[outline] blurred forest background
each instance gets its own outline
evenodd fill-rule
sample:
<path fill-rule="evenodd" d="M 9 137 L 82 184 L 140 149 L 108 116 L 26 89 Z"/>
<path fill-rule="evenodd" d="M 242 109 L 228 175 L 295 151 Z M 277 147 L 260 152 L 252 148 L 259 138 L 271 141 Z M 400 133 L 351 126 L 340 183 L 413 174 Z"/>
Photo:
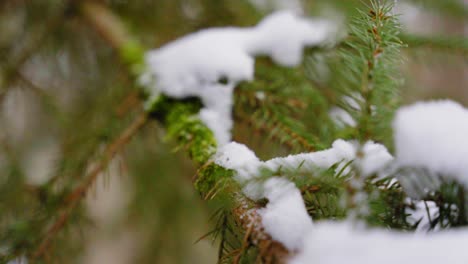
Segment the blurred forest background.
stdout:
<path fill-rule="evenodd" d="M 79 185 L 104 146 L 124 130 L 141 108 L 138 90 L 115 50 L 81 14 L 78 6 L 81 1 L 53 0 L 1 0 L 0 5 L 0 256 L 6 249 L 6 241 L 13 241 L 17 256 L 24 250 L 35 248 L 42 237 L 38 231 L 48 224 L 70 190 Z M 218 246 L 207 235 L 215 225 L 210 218 L 218 207 L 202 200 L 193 188 L 192 178 L 197 171 L 183 151 L 177 152 L 174 144 L 166 139 L 164 129 L 156 122 L 149 122 L 110 163 L 85 199 L 71 215 L 68 226 L 55 237 L 47 257 L 53 263 L 216 263 Z M 468 106 L 468 48 L 466 37 L 468 30 L 468 0 L 399 0 L 394 11 L 400 14 L 403 31 L 401 38 L 407 45 L 404 51 L 405 59 L 402 70 L 405 80 L 402 91 L 404 103 L 427 98 L 451 98 Z M 102 0 L 103 4 L 122 20 L 129 31 L 147 48 L 156 48 L 186 34 L 208 27 L 254 25 L 266 14 L 279 9 L 293 9 L 305 15 L 336 19 L 344 24 L 363 3 L 358 0 Z M 252 99 L 240 89 L 236 102 L 234 140 L 247 144 L 263 158 L 307 151 L 307 144 L 297 144 L 292 140 L 283 143 L 270 135 L 268 129 L 249 119 L 255 111 L 244 106 Z M 320 76 L 308 72 L 308 65 L 321 59 L 313 54 L 304 58 L 304 66 L 289 71 L 280 84 L 285 92 L 293 90 L 296 83 L 307 89 L 317 89 L 327 83 L 320 83 Z M 301 120 L 311 133 L 321 138 L 322 133 L 313 130 L 314 119 L 305 114 Z M 308 111 L 307 107 L 298 107 L 298 111 Z M 55 192 L 51 199 L 48 192 Z M 252 108 L 261 106 L 250 104 Z"/>

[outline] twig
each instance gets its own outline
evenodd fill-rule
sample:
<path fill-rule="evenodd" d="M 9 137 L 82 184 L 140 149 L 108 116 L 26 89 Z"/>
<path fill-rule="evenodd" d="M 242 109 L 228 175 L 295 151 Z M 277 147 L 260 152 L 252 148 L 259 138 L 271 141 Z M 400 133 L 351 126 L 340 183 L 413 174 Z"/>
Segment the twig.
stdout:
<path fill-rule="evenodd" d="M 46 234 L 42 241 L 36 250 L 32 255 L 33 258 L 40 258 L 45 254 L 56 234 L 64 227 L 72 212 L 79 204 L 82 199 L 101 173 L 107 166 L 114 157 L 131 139 L 146 123 L 148 119 L 147 113 L 140 113 L 131 124 L 131 125 L 124 130 L 121 135 L 114 140 L 106 149 L 100 162 L 90 171 L 82 185 L 79 186 L 65 199 L 67 206 L 62 213 L 46 233 Z"/>

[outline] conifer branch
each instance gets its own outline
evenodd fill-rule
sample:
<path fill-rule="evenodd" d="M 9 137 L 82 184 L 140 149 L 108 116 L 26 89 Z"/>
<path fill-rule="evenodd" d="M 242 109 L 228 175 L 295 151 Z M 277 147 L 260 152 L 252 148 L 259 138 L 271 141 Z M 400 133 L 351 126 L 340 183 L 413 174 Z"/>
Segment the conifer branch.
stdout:
<path fill-rule="evenodd" d="M 216 141 L 211 130 L 206 127 L 195 115 L 198 111 L 198 105 L 190 102 L 180 102 L 171 100 L 167 98 L 161 98 L 152 108 L 150 112 L 164 123 L 169 136 L 177 141 L 179 145 L 183 146 L 193 161 L 202 167 L 195 180 L 194 186 L 200 193 L 202 197 L 212 198 L 220 191 L 213 188 L 225 187 L 219 181 L 232 182 L 232 174 L 227 170 L 223 168 L 216 169 L 216 165 L 207 163 L 216 150 Z M 266 234 L 261 226 L 261 217 L 247 205 L 251 203 L 236 187 L 235 190 L 229 189 L 224 190 L 234 203 L 232 212 L 235 220 L 245 230 L 251 230 L 247 237 L 255 245 L 260 249 L 260 254 L 266 263 L 283 263 L 290 252 L 280 243 L 272 240 L 270 236 Z M 130 38 L 126 39 L 127 34 L 124 30 L 123 26 L 111 12 L 103 6 L 93 2 L 84 2 L 82 8 L 83 14 L 93 27 L 97 29 L 108 43 L 119 51 L 131 68 L 136 63 L 140 63 L 143 58 L 136 58 L 130 59 L 126 58 L 125 50 L 129 43 L 136 43 Z M 81 188 L 76 189 L 67 199 L 71 205 L 80 199 L 97 176 L 91 175 Z M 62 225 L 60 218 L 56 225 Z M 56 232 L 53 226 L 50 231 Z M 69 213 L 65 212 L 65 219 Z M 129 72 L 134 73 L 130 67 Z M 249 213 L 252 217 L 246 217 Z"/>
<path fill-rule="evenodd" d="M 269 135 L 271 137 L 277 140 L 282 144 L 291 149 L 296 149 L 299 145 L 301 149 L 307 151 L 315 151 L 316 149 L 309 141 L 286 126 L 277 121 L 275 122 L 258 122 L 258 120 L 254 119 L 256 112 L 254 115 L 250 115 L 242 111 L 236 111 L 235 116 L 242 122 L 247 124 L 255 129 L 260 133 L 268 133 L 277 130 L 282 132 L 280 133 L 273 133 Z M 290 137 L 286 139 L 284 137 L 286 134 Z"/>
<path fill-rule="evenodd" d="M 72 212 L 80 203 L 85 196 L 90 187 L 95 183 L 97 178 L 104 171 L 115 156 L 147 122 L 148 118 L 146 113 L 140 113 L 135 119 L 112 143 L 108 145 L 103 154 L 102 158 L 89 173 L 85 178 L 85 181 L 71 192 L 65 200 L 66 207 L 55 222 L 51 226 L 46 233 L 36 250 L 32 255 L 33 258 L 40 258 L 46 253 L 56 235 L 66 224 Z"/>

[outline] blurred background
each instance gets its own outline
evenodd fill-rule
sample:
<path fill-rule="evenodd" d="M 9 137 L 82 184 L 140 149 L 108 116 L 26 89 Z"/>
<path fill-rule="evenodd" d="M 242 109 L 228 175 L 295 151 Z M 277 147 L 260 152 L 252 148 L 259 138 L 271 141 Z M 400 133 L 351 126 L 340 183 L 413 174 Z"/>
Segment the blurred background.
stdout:
<path fill-rule="evenodd" d="M 136 90 L 125 66 L 120 61 L 117 53 L 79 13 L 73 0 L 1 0 L 0 8 L 0 249 L 11 247 L 20 251 L 34 246 L 40 238 L 30 235 L 46 224 L 61 201 L 44 195 L 52 191 L 57 198 L 79 184 L 101 149 L 126 127 L 141 107 Z M 196 168 L 183 152 L 176 152 L 174 143 L 166 140 L 164 128 L 151 121 L 110 164 L 70 220 L 74 224 L 56 237 L 50 257 L 56 263 L 216 263 L 218 247 L 207 234 L 213 229 L 214 224 L 211 218 L 218 206 L 204 202 L 191 185 Z M 432 98 L 452 98 L 468 107 L 468 47 L 466 39 L 468 31 L 468 0 L 398 0 L 395 7 L 402 24 L 402 39 L 409 46 L 403 50 L 405 58 L 401 68 L 405 81 L 402 88 L 403 103 Z M 336 20 L 344 24 L 364 4 L 358 0 L 113 0 L 101 1 L 121 19 L 130 32 L 148 48 L 156 48 L 186 34 L 208 27 L 254 25 L 264 16 L 276 10 L 289 9 L 306 15 Z M 307 150 L 273 142 L 236 115 L 234 140 L 248 144 L 263 158 Z M 15 245 L 6 245 L 4 241 L 17 241 Z M 21 240 L 11 234 L 24 234 Z"/>

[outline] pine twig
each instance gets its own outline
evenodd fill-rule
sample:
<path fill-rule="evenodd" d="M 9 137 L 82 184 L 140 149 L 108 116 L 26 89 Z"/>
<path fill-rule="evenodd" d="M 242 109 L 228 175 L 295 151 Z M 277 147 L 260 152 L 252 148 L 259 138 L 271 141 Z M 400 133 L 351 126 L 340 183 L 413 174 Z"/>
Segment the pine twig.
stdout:
<path fill-rule="evenodd" d="M 44 256 L 58 232 L 64 227 L 72 212 L 79 204 L 86 194 L 89 189 L 94 183 L 100 174 L 104 171 L 115 156 L 147 122 L 148 118 L 147 113 L 141 113 L 136 118 L 110 145 L 108 145 L 103 154 L 102 158 L 86 177 L 83 183 L 72 191 L 70 195 L 65 199 L 66 207 L 62 213 L 47 231 L 45 236 L 34 253 L 32 255 L 33 258 L 39 258 Z"/>

